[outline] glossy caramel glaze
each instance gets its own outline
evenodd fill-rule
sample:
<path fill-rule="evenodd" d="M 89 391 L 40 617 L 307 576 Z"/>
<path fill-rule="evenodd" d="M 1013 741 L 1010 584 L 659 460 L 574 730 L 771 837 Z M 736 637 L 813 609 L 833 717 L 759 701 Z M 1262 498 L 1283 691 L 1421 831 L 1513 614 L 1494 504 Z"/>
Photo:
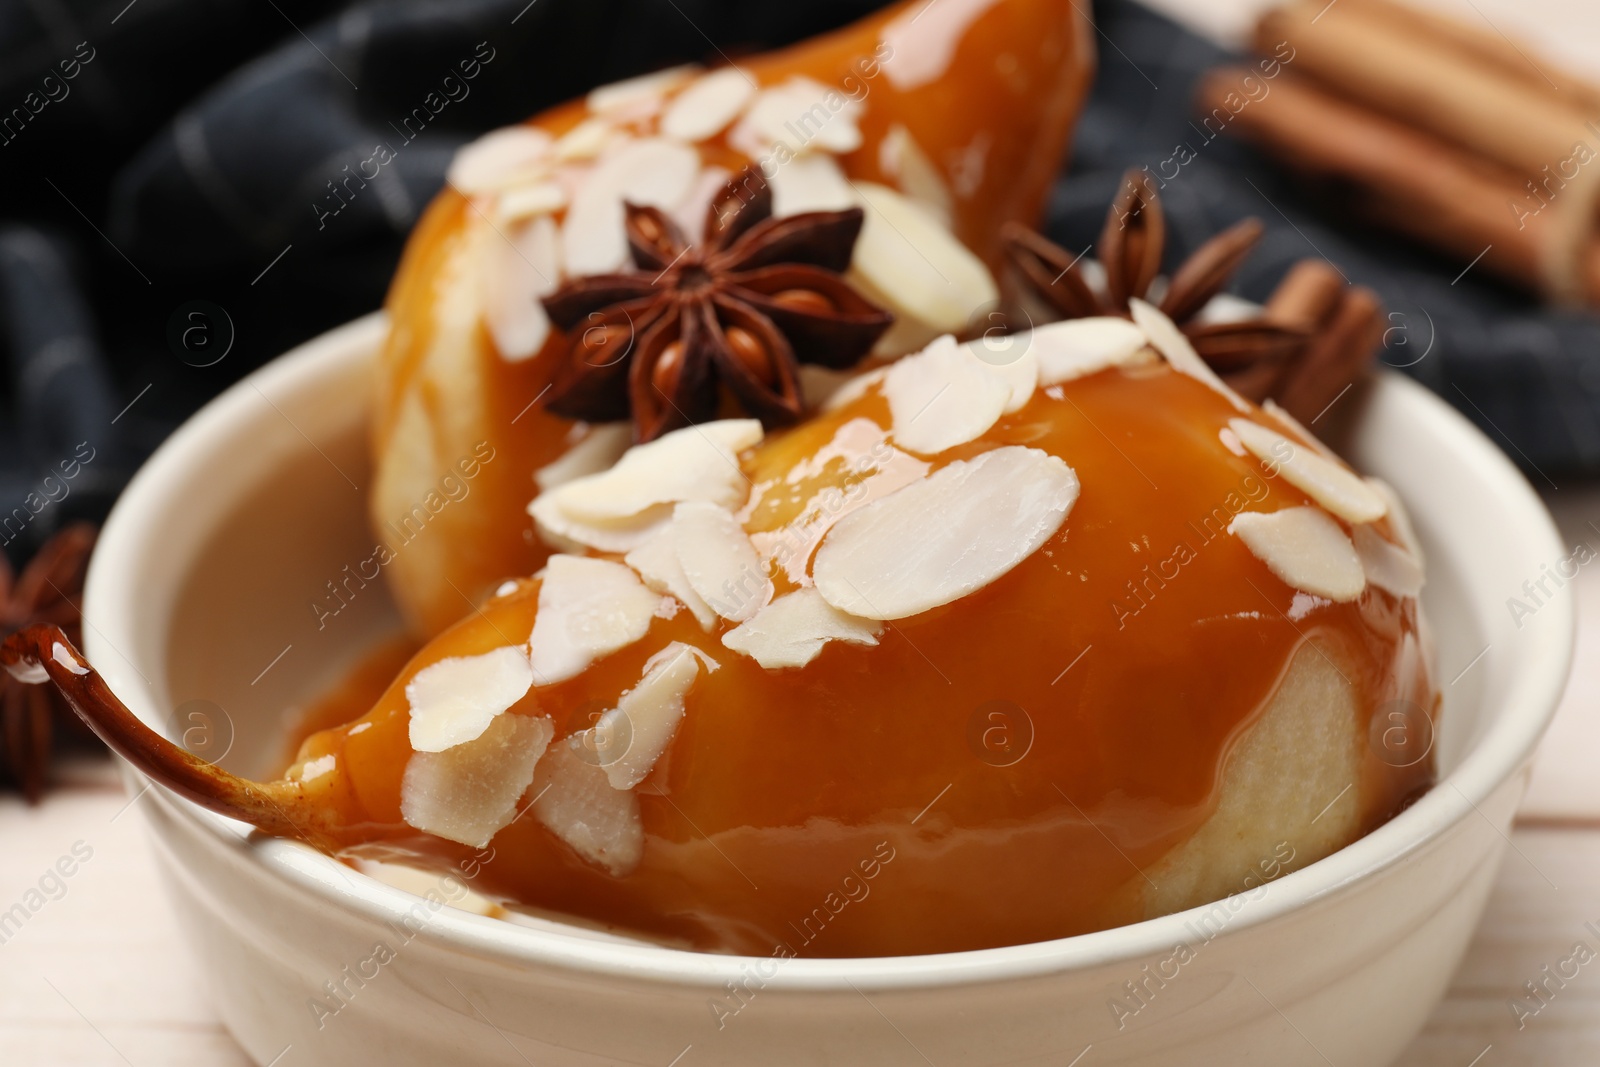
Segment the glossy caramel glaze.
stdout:
<path fill-rule="evenodd" d="M 546 412 L 538 401 L 567 342 L 557 330 L 535 357 L 519 363 L 503 361 L 481 321 L 466 342 L 440 341 L 440 320 L 480 287 L 470 279 L 486 243 L 505 239 L 489 230 L 483 210 L 448 187 L 433 201 L 410 240 L 386 304 L 393 328 L 381 357 L 373 435 L 380 479 L 371 510 L 374 528 L 398 557 L 391 573 L 398 600 L 416 632 L 428 637 L 468 612 L 506 575 L 533 573 L 549 552 L 534 536 L 523 509 L 534 494 L 530 474 L 558 458 L 584 433 L 581 425 Z M 739 66 L 764 87 L 801 75 L 863 94 L 862 147 L 838 160 L 848 176 L 894 185 L 883 169 L 883 139 L 893 125 L 909 130 L 953 192 L 953 229 L 960 239 L 994 266 L 1001 224 L 1015 219 L 1033 225 L 1059 167 L 1092 72 L 1091 32 L 1081 6 L 1068 0 L 1001 0 L 926 10 L 909 32 L 883 34 L 898 20 L 904 27 L 928 5 L 912 0 L 842 30 L 781 51 L 742 59 Z M 411 547 L 403 517 L 482 440 L 495 451 L 468 499 L 439 510 L 422 534 L 433 546 Z M 727 144 L 727 131 L 699 145 L 704 163 L 736 171 L 750 160 Z M 582 100 L 546 112 L 529 123 L 560 136 L 588 115 Z M 879 62 L 917 61 L 923 80 L 900 88 Z"/>
<path fill-rule="evenodd" d="M 1060 531 L 1012 571 L 961 601 L 889 625 L 876 648 L 832 643 L 804 669 L 769 671 L 724 647 L 686 612 L 654 622 L 645 639 L 597 662 L 574 680 L 530 691 L 512 713 L 553 716 L 558 738 L 584 727 L 638 680 L 645 660 L 674 639 L 702 648 L 722 666 L 695 682 L 676 739 L 639 791 L 646 840 L 641 867 L 619 879 L 585 863 L 531 817 L 517 819 L 481 853 L 420 835 L 399 822 L 399 782 L 409 756 L 405 681 L 427 663 L 527 639 L 540 583 L 528 579 L 428 645 L 359 723 L 309 738 L 300 757 L 337 756 L 336 772 L 319 777 L 320 802 L 337 810 L 352 846 L 379 839 L 414 848 L 420 862 L 476 872 L 478 890 L 640 934 L 714 950 L 828 956 L 887 955 L 981 948 L 1059 937 L 1139 920 L 1138 874 L 1191 835 L 1217 806 L 1220 769 L 1235 743 L 1258 720 L 1298 649 L 1313 642 L 1354 687 L 1365 766 L 1357 788 L 1360 832 L 1372 829 L 1433 779 L 1431 758 L 1397 769 L 1365 743 L 1371 718 L 1397 698 L 1433 711 L 1438 702 L 1421 660 L 1401 651 L 1419 632 L 1418 606 L 1369 586 L 1356 602 L 1337 605 L 1295 592 L 1222 528 L 1237 510 L 1269 511 L 1307 503 L 1306 495 L 1225 446 L 1218 431 L 1235 412 L 1226 399 L 1194 380 L 1158 365 L 1102 373 L 1043 390 L 977 440 L 937 457 L 934 467 L 1004 445 L 1025 445 L 1061 456 L 1079 475 L 1082 493 Z M 811 509 L 808 538 L 894 481 L 870 425 L 888 426 L 887 404 L 877 390 L 745 453 L 741 461 L 754 486 L 745 527 L 769 546 L 826 484 L 840 490 L 833 508 Z M 1001 759 L 984 733 L 999 708 L 1016 743 Z M 1387 518 L 1376 529 L 1397 541 Z"/>

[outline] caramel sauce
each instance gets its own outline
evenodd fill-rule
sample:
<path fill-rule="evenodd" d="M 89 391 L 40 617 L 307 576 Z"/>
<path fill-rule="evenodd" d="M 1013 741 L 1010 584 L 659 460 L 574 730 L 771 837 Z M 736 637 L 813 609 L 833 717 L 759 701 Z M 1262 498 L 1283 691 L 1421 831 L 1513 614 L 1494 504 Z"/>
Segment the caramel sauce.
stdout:
<path fill-rule="evenodd" d="M 914 0 L 827 35 L 776 52 L 740 59 L 739 67 L 765 88 L 801 75 L 860 95 L 862 146 L 838 161 L 852 179 L 897 184 L 884 169 L 883 141 L 893 126 L 903 127 L 945 174 L 953 195 L 951 224 L 956 235 L 994 268 L 999 265 L 999 227 L 1009 219 L 1034 224 L 1059 167 L 1092 71 L 1091 29 L 1073 0 L 995 0 L 968 18 L 918 17 L 916 40 L 900 44 L 947 58 L 920 83 L 901 89 L 883 66 L 880 39 L 886 25 L 924 9 L 926 0 Z M 583 426 L 545 411 L 537 399 L 551 382 L 568 340 L 557 330 L 534 358 L 514 363 L 500 358 L 486 328 L 479 327 L 470 350 L 449 352 L 444 367 L 430 350 L 466 257 L 482 254 L 481 242 L 505 239 L 487 231 L 478 209 L 449 187 L 429 207 L 410 240 L 386 304 L 393 328 L 382 355 L 373 444 L 381 463 L 390 449 L 416 463 L 416 441 L 395 441 L 402 404 L 421 403 L 438 442 L 431 457 L 443 474 L 480 439 L 492 446 L 496 459 L 486 464 L 471 497 L 437 515 L 424 536 L 444 539 L 449 551 L 425 558 L 402 553 L 395 568 L 395 591 L 417 632 L 431 635 L 462 616 L 506 575 L 529 574 L 541 567 L 549 551 L 534 535 L 524 509 L 535 492 L 529 475 L 560 457 L 583 434 Z M 588 116 L 584 102 L 578 100 L 539 115 L 529 123 L 559 137 Z M 737 172 L 752 160 L 729 145 L 726 131 L 699 146 L 703 162 Z M 450 586 L 430 576 L 407 580 L 412 568 L 444 569 Z M 373 523 L 380 533 L 401 518 L 374 508 Z M 482 410 L 465 410 L 457 391 L 468 393 Z M 442 389 L 433 375 L 456 378 L 454 389 Z"/>
<path fill-rule="evenodd" d="M 404 683 L 426 663 L 527 639 L 540 583 L 527 579 L 427 645 L 359 722 L 308 738 L 300 757 L 336 756 L 322 796 L 351 830 L 348 845 L 382 838 L 415 850 L 418 863 L 478 869 L 477 890 L 643 935 L 723 951 L 838 956 L 922 953 L 1010 945 L 1096 930 L 1144 918 L 1127 887 L 1215 810 L 1221 769 L 1237 741 L 1260 717 L 1296 651 L 1312 642 L 1353 685 L 1363 729 L 1393 699 L 1437 706 L 1421 658 L 1405 654 L 1419 639 L 1418 606 L 1371 587 L 1354 603 L 1333 604 L 1290 589 L 1224 529 L 1234 512 L 1304 505 L 1303 493 L 1225 446 L 1218 432 L 1236 411 L 1208 387 L 1162 366 L 1105 372 L 1043 390 L 976 440 L 931 460 L 932 468 L 1007 444 L 1058 454 L 1078 473 L 1082 493 L 1060 531 L 1008 574 L 957 602 L 888 625 L 877 648 L 832 643 L 805 669 L 770 671 L 727 649 L 684 610 L 568 682 L 532 690 L 512 713 L 552 716 L 558 738 L 585 727 L 639 679 L 645 660 L 672 640 L 703 648 L 722 668 L 698 679 L 671 747 L 639 789 L 646 843 L 640 868 L 617 878 L 585 863 L 529 815 L 510 824 L 483 853 L 417 834 L 400 821 L 400 779 L 410 752 Z M 893 483 L 890 462 L 870 426 L 889 426 L 888 406 L 875 387 L 853 402 L 765 442 L 740 458 L 755 489 L 743 515 L 747 530 L 770 544 L 799 520 L 799 563 L 775 567 L 781 588 L 805 581 L 803 564 L 828 524 Z M 1356 789 L 1363 831 L 1377 825 L 1433 778 L 1431 758 L 1397 768 L 1369 753 Z M 996 707 L 1030 742 L 1014 762 L 992 758 L 981 739 Z M 815 508 L 821 486 L 837 489 L 838 508 Z"/>

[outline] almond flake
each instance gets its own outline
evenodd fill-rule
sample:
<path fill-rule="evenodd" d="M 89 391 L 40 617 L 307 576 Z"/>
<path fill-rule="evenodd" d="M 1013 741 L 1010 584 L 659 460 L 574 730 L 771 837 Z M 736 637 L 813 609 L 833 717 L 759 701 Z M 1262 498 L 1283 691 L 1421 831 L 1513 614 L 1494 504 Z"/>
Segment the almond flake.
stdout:
<path fill-rule="evenodd" d="M 836 154 L 846 154 L 860 147 L 862 138 L 856 123 L 863 108 L 863 102 L 807 77 L 793 77 L 782 84 L 762 90 L 751 104 L 736 134 L 738 142 L 784 147 L 797 154 L 810 150 L 820 150 Z"/>
<path fill-rule="evenodd" d="M 1338 455 L 1307 427 L 1269 396 L 1260 405 L 1262 411 L 1272 416 L 1288 429 L 1313 445 L 1322 455 L 1334 460 L 1338 460 Z"/>
<path fill-rule="evenodd" d="M 861 373 L 855 374 L 838 387 L 823 403 L 820 410 L 825 413 L 833 412 L 856 401 L 866 394 L 872 387 L 883 382 L 893 364 Z"/>
<path fill-rule="evenodd" d="M 871 182 L 855 182 L 853 188 L 866 214 L 852 260 L 851 277 L 861 285 L 865 295 L 907 321 L 905 328 L 919 327 L 926 333 L 920 344 L 940 333 L 961 333 L 975 314 L 997 300 L 996 286 L 986 266 L 927 210 L 891 188 Z"/>
<path fill-rule="evenodd" d="M 756 91 L 751 77 L 739 68 L 729 66 L 702 76 L 682 90 L 669 104 L 661 120 L 660 129 L 664 135 L 690 142 L 705 140 L 719 133 L 738 116 Z"/>
<path fill-rule="evenodd" d="M 733 507 L 743 501 L 749 488 L 736 454 L 760 442 L 763 433 L 758 419 L 729 419 L 689 426 L 666 434 L 654 441 L 632 447 L 610 469 L 571 482 L 539 497 L 536 504 L 550 496 L 564 513 L 582 523 L 603 524 L 634 518 L 657 505 L 697 500 Z"/>
<path fill-rule="evenodd" d="M 896 445 L 909 451 L 930 456 L 981 437 L 1006 410 L 1013 388 L 967 349 L 947 335 L 936 339 L 922 352 L 891 364 L 882 386 L 893 418 L 893 438 Z"/>
<path fill-rule="evenodd" d="M 581 554 L 586 548 L 609 553 L 625 553 L 636 549 L 657 533 L 671 517 L 671 504 L 657 505 L 628 518 L 598 523 L 585 522 L 571 516 L 561 509 L 559 498 L 555 492 L 545 492 L 534 500 L 527 509 L 534 520 L 538 532 L 543 540 L 560 550 Z"/>
<path fill-rule="evenodd" d="M 484 848 L 498 831 L 515 819 L 517 803 L 528 787 L 554 732 L 550 718 L 511 714 L 497 717 L 477 739 L 441 752 L 416 752 L 407 761 L 400 789 L 402 819 L 418 830 L 475 848 Z"/>
<path fill-rule="evenodd" d="M 694 149 L 665 137 L 631 140 L 604 156 L 574 193 L 562 230 L 565 262 L 569 275 L 578 276 L 611 272 L 623 267 L 628 253 L 624 224 L 624 201 L 671 211 L 690 190 L 700 170 L 700 157 Z"/>
<path fill-rule="evenodd" d="M 1032 397 L 1039 383 L 1039 364 L 1029 333 L 1008 334 L 987 331 L 983 336 L 968 342 L 963 346 L 987 372 L 1000 378 L 1010 389 L 1010 395 L 1003 412 L 1012 413 L 1024 407 Z"/>
<path fill-rule="evenodd" d="M 765 669 L 803 667 L 817 657 L 828 640 L 837 640 L 852 644 L 875 646 L 883 627 L 881 622 L 854 617 L 831 606 L 815 588 L 808 587 L 784 595 L 774 600 L 748 620 L 723 636 L 722 641 L 726 647 L 754 658 Z"/>
<path fill-rule="evenodd" d="M 594 751 L 591 731 L 585 729 L 554 745 L 539 763 L 532 787 L 534 816 L 586 861 L 605 869 L 615 877 L 634 871 L 642 858 L 644 838 L 636 793 L 613 788 Z"/>
<path fill-rule="evenodd" d="M 1362 524 L 1354 527 L 1352 533 L 1353 544 L 1368 582 L 1399 598 L 1413 598 L 1419 595 L 1424 583 L 1423 570 L 1415 558 L 1405 549 L 1388 541 L 1370 525 Z"/>
<path fill-rule="evenodd" d="M 420 669 L 404 687 L 409 709 L 409 738 L 412 749 L 421 752 L 440 752 L 473 740 L 482 735 L 494 719 L 524 697 L 535 681 L 529 658 L 520 647 L 501 647 L 481 655 L 445 658 Z"/>
<path fill-rule="evenodd" d="M 1323 510 L 1310 506 L 1298 506 L 1270 513 L 1244 512 L 1235 516 L 1228 529 L 1284 583 L 1299 591 L 1339 602 L 1347 602 L 1359 597 L 1367 581 L 1354 546 L 1339 525 Z"/>
<path fill-rule="evenodd" d="M 1170 318 L 1153 305 L 1137 298 L 1131 298 L 1129 302 L 1132 319 L 1154 346 L 1174 369 L 1202 382 L 1227 399 L 1240 411 L 1248 413 L 1252 407 L 1223 381 L 1198 354 L 1189 340 Z"/>
<path fill-rule="evenodd" d="M 613 789 L 631 790 L 647 777 L 669 745 L 684 714 L 684 698 L 700 672 L 702 652 L 675 641 L 649 660 L 639 683 L 620 698 L 616 707 L 603 713 L 594 729 L 595 751 Z"/>
<path fill-rule="evenodd" d="M 695 501 L 677 504 L 670 528 L 673 543 L 685 576 L 696 594 L 721 617 L 738 622 L 748 619 L 771 600 L 774 590 L 773 582 L 744 529 L 728 508 L 711 503 Z"/>
<path fill-rule="evenodd" d="M 1248 419 L 1234 418 L 1228 424 L 1244 446 L 1262 462 L 1270 472 L 1281 474 L 1286 480 L 1333 514 L 1354 524 L 1372 522 L 1382 517 L 1388 510 L 1383 498 L 1358 476 L 1336 461 L 1325 457 L 1312 448 L 1297 444 L 1285 436 Z"/>
<path fill-rule="evenodd" d="M 518 186 L 505 190 L 499 197 L 495 207 L 496 215 L 502 226 L 539 215 L 549 214 L 559 210 L 566 205 L 568 198 L 566 191 L 562 185 L 554 181 L 542 181 L 531 184 Z"/>
<path fill-rule="evenodd" d="M 1242 322 L 1256 319 L 1261 316 L 1262 308 L 1260 304 L 1225 292 L 1216 294 L 1193 316 L 1193 321 L 1198 324 L 1216 324 Z"/>
<path fill-rule="evenodd" d="M 1010 445 L 951 464 L 844 517 L 829 532 L 817 554 L 813 570 L 816 588 L 832 606 L 851 615 L 882 620 L 905 618 L 958 599 L 990 584 L 1028 557 L 1059 530 L 1079 493 L 1078 477 L 1062 460 L 1038 449 Z"/>
<path fill-rule="evenodd" d="M 490 265 L 484 280 L 486 324 L 501 357 L 510 362 L 520 362 L 538 353 L 550 334 L 551 325 L 540 299 L 557 288 L 561 275 L 558 229 L 548 215 L 541 215 L 498 235 L 493 241 Z"/>
<path fill-rule="evenodd" d="M 683 200 L 671 214 L 672 220 L 678 224 L 691 244 L 699 242 L 704 238 L 705 222 L 709 206 L 720 192 L 731 185 L 733 177 L 731 172 L 721 166 L 709 166 L 703 168 Z"/>
<path fill-rule="evenodd" d="M 463 146 L 456 153 L 447 171 L 447 182 L 463 195 L 491 193 L 524 180 L 542 171 L 550 159 L 553 143 L 549 134 L 532 126 L 512 126 L 492 131 Z"/>
<path fill-rule="evenodd" d="M 535 622 L 529 641 L 530 658 L 536 682 L 543 687 L 575 677 L 596 660 L 643 638 L 662 605 L 661 597 L 647 589 L 630 569 L 616 562 L 577 556 L 556 554 L 549 558 L 543 576 Z"/>
<path fill-rule="evenodd" d="M 902 191 L 923 206 L 947 228 L 951 228 L 954 211 L 953 197 L 938 168 L 904 125 L 893 123 L 880 142 L 879 156 L 881 169 L 897 181 Z"/>
<path fill-rule="evenodd" d="M 601 86 L 590 91 L 585 101 L 591 112 L 608 113 L 636 107 L 642 102 L 656 100 L 692 75 L 698 69 L 691 65 L 680 65 Z"/>
<path fill-rule="evenodd" d="M 669 521 L 652 534 L 649 539 L 626 555 L 624 562 L 638 572 L 646 586 L 657 593 L 673 597 L 685 605 L 695 617 L 703 630 L 709 632 L 716 623 L 718 615 L 695 590 L 685 573 L 678 556 L 673 524 Z"/>
<path fill-rule="evenodd" d="M 1403 545 L 1419 566 L 1425 566 L 1426 556 L 1409 514 L 1397 491 L 1389 483 L 1369 475 L 1365 481 L 1384 501 L 1387 507 L 1387 513 L 1391 526 Z"/>
<path fill-rule="evenodd" d="M 1039 379 L 1042 386 L 1057 384 L 1137 361 L 1147 351 L 1149 343 L 1142 330 L 1132 322 L 1118 317 L 1096 316 L 1045 324 L 1034 328 L 1030 335 L 1039 366 Z"/>
<path fill-rule="evenodd" d="M 823 154 L 809 154 L 796 157 L 788 162 L 775 167 L 767 180 L 772 191 L 773 215 L 780 218 L 813 211 L 838 211 L 857 206 L 857 198 L 834 157 Z"/>
<path fill-rule="evenodd" d="M 603 151 L 619 133 L 611 123 L 601 118 L 591 117 L 581 121 L 556 140 L 552 151 L 556 159 L 563 162 L 593 159 Z"/>
<path fill-rule="evenodd" d="M 577 443 L 556 460 L 535 472 L 534 478 L 541 490 L 549 490 L 579 478 L 600 472 L 613 466 L 632 444 L 632 425 L 629 421 L 589 425 Z"/>

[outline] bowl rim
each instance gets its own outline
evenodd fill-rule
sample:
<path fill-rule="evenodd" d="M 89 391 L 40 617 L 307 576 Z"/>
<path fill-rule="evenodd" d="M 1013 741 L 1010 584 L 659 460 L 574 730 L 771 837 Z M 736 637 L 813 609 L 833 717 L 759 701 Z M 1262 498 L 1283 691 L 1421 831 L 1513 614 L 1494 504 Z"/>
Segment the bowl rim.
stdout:
<path fill-rule="evenodd" d="M 250 373 L 204 406 L 165 441 L 133 477 L 105 522 L 87 579 L 84 600 L 86 652 L 99 663 L 122 659 L 112 638 L 144 624 L 134 595 L 141 553 L 160 545 L 159 528 L 210 448 L 239 440 L 262 414 L 256 402 L 262 393 L 282 397 L 303 392 L 337 374 L 353 374 L 375 359 L 387 320 L 377 311 L 320 335 Z M 1508 667 L 1500 712 L 1457 767 L 1406 811 L 1345 848 L 1272 882 L 1268 893 L 1241 897 L 1223 935 L 1262 925 L 1371 877 L 1429 846 L 1472 813 L 1531 758 L 1558 705 L 1570 667 L 1577 610 L 1570 600 L 1565 610 L 1541 611 L 1528 622 L 1540 630 Z M 816 991 L 907 991 L 1033 977 L 1152 957 L 1184 939 L 1185 926 L 1214 903 L 1104 931 L 1014 946 L 915 956 L 785 959 L 769 986 Z M 552 967 L 644 982 L 719 989 L 746 976 L 752 963 L 769 957 L 715 954 L 517 924 L 441 907 L 416 937 L 504 963 Z M 379 924 L 399 921 L 419 898 L 365 876 L 306 845 L 246 833 L 247 827 L 156 787 L 155 799 L 223 847 L 235 849 L 264 874 L 294 884 L 336 906 Z M 1396 391 L 1412 414 L 1445 438 L 1482 487 L 1495 493 L 1518 541 L 1550 559 L 1560 558 L 1563 549 L 1553 521 L 1532 487 L 1504 454 L 1470 422 L 1423 386 L 1393 371 L 1382 371 L 1376 388 Z M 162 721 L 145 687 L 129 686 L 124 699 L 145 722 Z M 149 780 L 124 766 L 141 788 Z"/>

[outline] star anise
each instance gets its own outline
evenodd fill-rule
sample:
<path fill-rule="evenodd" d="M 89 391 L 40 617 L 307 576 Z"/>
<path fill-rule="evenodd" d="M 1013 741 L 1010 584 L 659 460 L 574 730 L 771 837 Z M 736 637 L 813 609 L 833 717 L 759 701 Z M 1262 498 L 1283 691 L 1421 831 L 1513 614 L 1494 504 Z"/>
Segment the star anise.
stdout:
<path fill-rule="evenodd" d="M 94 526 L 74 523 L 51 537 L 17 576 L 0 553 L 0 638 L 35 623 L 50 623 L 61 627 L 75 643 L 80 639 L 80 602 L 88 559 L 96 537 Z M 0 670 L 0 748 L 6 771 L 31 804 L 41 796 L 50 763 L 55 720 L 58 716 L 79 735 L 76 718 L 53 686 L 27 685 Z"/>
<path fill-rule="evenodd" d="M 748 168 L 719 192 L 708 208 L 703 241 L 693 243 L 670 217 L 654 207 L 625 204 L 627 240 L 636 271 L 575 278 L 543 301 L 552 322 L 571 336 L 570 348 L 552 383 L 547 408 L 556 414 L 595 422 L 632 417 L 637 441 L 649 441 L 670 430 L 716 417 L 725 391 L 747 412 L 772 427 L 797 421 L 803 412 L 797 365 L 804 362 L 841 370 L 862 360 L 893 318 L 861 296 L 842 278 L 864 219 L 860 208 L 772 217 L 771 191 L 757 168 Z"/>
<path fill-rule="evenodd" d="M 1095 249 L 1106 276 L 1102 288 L 1091 285 L 1075 256 L 1024 226 L 1010 223 L 1002 233 L 1007 262 L 1027 292 L 1061 318 L 1128 314 L 1130 298 L 1148 299 L 1178 324 L 1198 352 L 1234 389 L 1258 402 L 1272 396 L 1298 417 L 1309 421 L 1366 368 L 1381 334 L 1381 317 L 1374 296 L 1367 290 L 1347 288 L 1338 273 L 1321 261 L 1303 261 L 1292 270 L 1267 306 L 1255 316 L 1225 321 L 1201 321 L 1198 314 L 1222 290 L 1261 239 L 1264 229 L 1259 219 L 1247 218 L 1207 240 L 1173 272 L 1158 300 L 1149 299 L 1160 271 L 1167 229 L 1158 194 L 1149 173 L 1136 168 L 1126 172 Z"/>

